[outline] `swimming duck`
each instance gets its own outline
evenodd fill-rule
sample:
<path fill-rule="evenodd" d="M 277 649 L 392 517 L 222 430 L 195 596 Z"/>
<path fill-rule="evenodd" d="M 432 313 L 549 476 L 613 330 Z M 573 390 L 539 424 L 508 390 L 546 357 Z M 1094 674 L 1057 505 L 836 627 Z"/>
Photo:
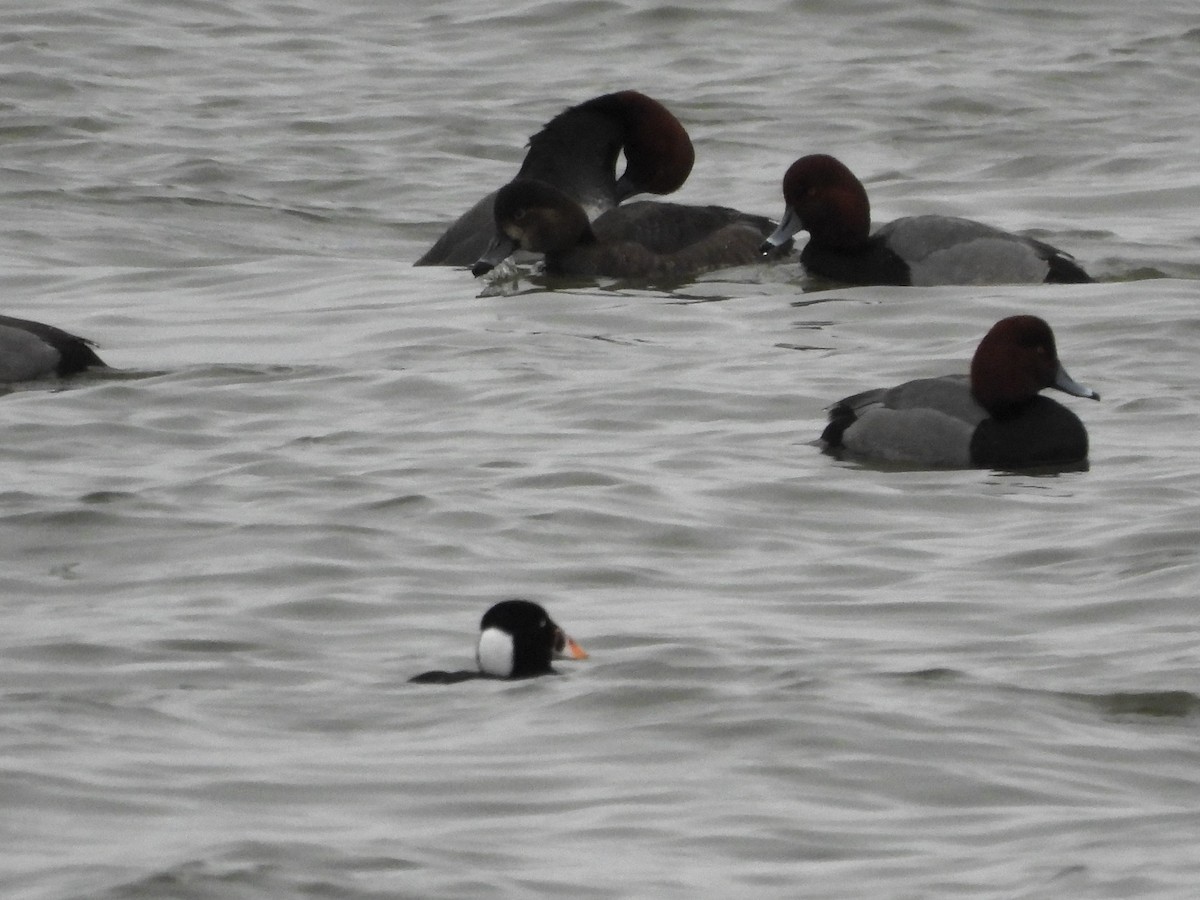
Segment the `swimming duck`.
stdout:
<path fill-rule="evenodd" d="M 52 375 L 63 376 L 73 375 L 92 367 L 107 367 L 92 349 L 91 342 L 52 326 L 37 322 L 8 316 L 0 316 L 0 384 L 30 380 Z"/>
<path fill-rule="evenodd" d="M 933 467 L 1010 469 L 1084 462 L 1088 452 L 1088 434 L 1076 414 L 1038 392 L 1051 387 L 1075 396 L 1099 400 L 1101 395 L 1073 380 L 1058 359 L 1053 331 L 1043 319 L 1028 314 L 1000 319 L 981 340 L 972 360 L 969 376 L 952 375 L 915 380 L 890 388 L 875 389 L 843 399 L 832 408 L 821 439 L 829 450 L 843 449 L 863 458 Z"/>
<path fill-rule="evenodd" d="M 590 224 L 585 211 L 566 194 L 543 182 L 519 178 L 502 188 L 496 195 L 494 210 L 497 237 L 471 269 L 475 277 L 485 274 L 518 249 L 544 254 L 546 272 L 552 275 L 642 278 L 684 278 L 717 268 L 761 262 L 760 243 L 775 227 L 770 220 L 718 206 L 697 207 L 666 203 L 636 203 L 610 210 Z"/>
<path fill-rule="evenodd" d="M 1081 283 L 1093 280 L 1069 255 L 1045 243 L 964 218 L 928 215 L 901 218 L 881 227 L 870 236 L 870 209 L 865 187 L 843 163 L 831 156 L 820 154 L 799 158 L 788 170 L 782 182 L 786 208 L 778 229 L 763 244 L 764 253 L 803 229 L 811 236 L 799 259 L 810 274 L 848 284 L 871 285 L 927 285 L 1054 282 Z"/>
<path fill-rule="evenodd" d="M 584 207 L 591 218 L 638 193 L 669 194 L 679 189 L 689 176 L 695 159 L 693 146 L 684 126 L 659 102 L 637 91 L 627 90 L 599 96 L 563 111 L 532 136 L 517 178 L 534 179 L 553 185 Z M 470 266 L 485 252 L 494 236 L 493 191 L 460 217 L 415 264 L 422 265 Z M 618 179 L 615 173 L 617 158 L 624 151 L 626 169 Z"/>
<path fill-rule="evenodd" d="M 511 599 L 494 604 L 482 617 L 476 655 L 478 671 L 431 671 L 413 677 L 409 681 L 417 683 L 454 683 L 477 678 L 520 679 L 553 673 L 552 658 L 586 660 L 589 655 L 557 625 L 539 604 L 524 599 Z"/>

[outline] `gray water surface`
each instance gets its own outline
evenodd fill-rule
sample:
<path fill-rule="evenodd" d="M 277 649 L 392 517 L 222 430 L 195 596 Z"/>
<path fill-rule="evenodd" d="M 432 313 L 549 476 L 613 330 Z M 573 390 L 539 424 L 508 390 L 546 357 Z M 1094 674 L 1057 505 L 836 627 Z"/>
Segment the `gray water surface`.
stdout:
<path fill-rule="evenodd" d="M 1199 482 L 1195 444 L 1200 410 L 1200 16 L 1193 3 L 702 3 L 672 6 L 633 2 L 168 4 L 112 3 L 10 8 L 0 37 L 0 279 L 6 312 L 92 336 L 116 372 L 20 387 L 0 397 L 0 887 L 5 898 L 68 900 L 347 898 L 1157 898 L 1194 899 L 1200 878 Z M 670 291 L 610 283 L 564 287 L 527 274 L 482 284 L 462 270 L 411 267 L 450 220 L 517 171 L 527 137 L 568 104 L 627 87 L 661 98 L 691 131 L 698 164 L 677 199 L 780 215 L 782 172 L 803 153 L 833 152 L 864 178 L 877 222 L 923 211 L 967 215 L 1060 245 L 1100 280 L 1094 285 L 813 291 L 794 263 L 714 273 Z M 887 471 L 827 457 L 815 445 L 829 402 L 867 387 L 961 369 L 992 322 L 1021 311 L 1050 320 L 1066 367 L 1105 400 L 1062 399 L 1087 422 L 1093 449 L 1086 471 L 1047 473 Z M 592 654 L 556 678 L 435 688 L 406 683 L 418 671 L 469 666 L 478 616 L 495 600 L 520 594 L 540 601 Z"/>

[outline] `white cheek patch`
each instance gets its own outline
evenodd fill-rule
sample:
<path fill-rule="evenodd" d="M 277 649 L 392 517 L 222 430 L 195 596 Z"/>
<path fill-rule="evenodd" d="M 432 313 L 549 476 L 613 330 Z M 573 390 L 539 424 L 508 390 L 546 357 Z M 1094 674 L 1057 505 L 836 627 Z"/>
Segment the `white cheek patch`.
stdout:
<path fill-rule="evenodd" d="M 514 646 L 512 636 L 496 628 L 488 628 L 481 633 L 477 648 L 477 663 L 481 672 L 496 677 L 506 678 L 511 676 L 513 669 Z"/>

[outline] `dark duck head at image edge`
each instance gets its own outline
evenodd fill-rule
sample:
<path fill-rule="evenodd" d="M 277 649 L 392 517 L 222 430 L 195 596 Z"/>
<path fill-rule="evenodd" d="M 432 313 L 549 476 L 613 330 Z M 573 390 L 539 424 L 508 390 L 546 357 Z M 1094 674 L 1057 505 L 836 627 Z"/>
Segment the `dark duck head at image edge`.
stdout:
<path fill-rule="evenodd" d="M 721 206 L 692 206 L 655 202 L 639 202 L 612 209 L 590 223 L 585 211 L 563 192 L 546 183 L 529 179 L 516 179 L 497 191 L 494 204 L 496 238 L 471 269 L 476 278 L 490 271 L 518 249 L 544 254 L 546 272 L 551 275 L 681 280 L 714 269 L 742 265 L 757 265 L 765 260 L 759 248 L 763 239 L 775 229 L 773 221 Z"/>
<path fill-rule="evenodd" d="M 846 398 L 833 406 L 821 438 L 829 451 L 845 451 L 864 459 L 928 467 L 1015 469 L 1082 464 L 1088 457 L 1088 435 L 1076 414 L 1038 392 L 1051 387 L 1075 396 L 1099 400 L 1101 395 L 1073 380 L 1058 359 L 1054 335 L 1049 325 L 1037 316 L 1021 315 L 1000 320 L 985 335 L 973 356 L 969 376 L 953 375 L 915 380 L 890 388 L 875 389 Z"/>
<path fill-rule="evenodd" d="M 476 652 L 477 671 L 431 671 L 412 677 L 409 682 L 420 683 L 449 684 L 477 678 L 520 679 L 555 673 L 551 664 L 554 659 L 584 660 L 589 655 L 556 624 L 540 604 L 520 599 L 511 599 L 494 604 L 482 617 Z"/>
<path fill-rule="evenodd" d="M 49 325 L 33 321 L 0 315 L 0 384 L 9 384 L 51 376 L 65 377 L 77 374 L 91 368 L 107 368 L 106 364 L 95 354 L 90 341 Z"/>
<path fill-rule="evenodd" d="M 529 140 L 527 153 L 516 177 L 538 180 L 558 188 L 594 217 L 638 193 L 669 194 L 679 189 L 690 174 L 695 158 L 691 140 L 681 122 L 661 103 L 637 91 L 625 90 L 600 96 L 564 110 Z M 415 265 L 471 266 L 486 251 L 494 235 L 492 206 L 496 192 L 487 195 L 449 227 Z M 627 167 L 619 179 L 616 175 L 616 162 L 623 151 Z"/>
<path fill-rule="evenodd" d="M 847 167 L 832 156 L 817 154 L 799 158 L 788 170 L 782 182 L 786 210 L 777 230 L 762 246 L 767 253 L 799 231 L 808 231 L 809 239 L 799 257 L 808 274 L 846 284 L 865 285 L 931 285 L 1033 283 L 1086 283 L 1092 280 L 1071 256 L 1048 244 L 964 218 L 930 215 L 899 218 L 870 234 L 870 207 L 865 187 Z"/>

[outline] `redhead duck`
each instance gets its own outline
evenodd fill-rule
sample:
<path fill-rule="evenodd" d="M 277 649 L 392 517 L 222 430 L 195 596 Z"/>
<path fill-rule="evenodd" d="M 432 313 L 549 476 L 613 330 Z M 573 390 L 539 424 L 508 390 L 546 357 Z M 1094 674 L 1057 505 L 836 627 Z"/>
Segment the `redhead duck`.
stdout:
<path fill-rule="evenodd" d="M 410 683 L 454 683 L 476 678 L 519 679 L 554 673 L 551 663 L 553 659 L 588 659 L 588 654 L 557 625 L 539 604 L 521 599 L 512 599 L 495 604 L 482 617 L 476 653 L 477 671 L 431 671 L 412 677 Z"/>
<path fill-rule="evenodd" d="M 639 92 L 628 90 L 599 96 L 562 112 L 529 140 L 528 150 L 517 177 L 540 180 L 556 187 L 583 206 L 592 218 L 637 193 L 668 194 L 680 189 L 694 165 L 694 149 L 685 128 L 661 103 Z M 459 218 L 415 264 L 470 266 L 485 252 L 494 236 L 492 192 Z M 617 179 L 615 172 L 617 160 L 623 150 L 626 161 L 625 172 Z"/>
<path fill-rule="evenodd" d="M 980 343 L 972 360 L 969 377 L 954 375 L 910 381 L 895 387 L 871 390 L 839 401 L 832 409 L 821 439 L 829 450 L 844 449 L 860 457 L 934 467 L 1009 469 L 1080 463 L 1087 459 L 1088 439 L 1084 426 L 1074 413 L 1038 392 L 1051 387 L 1075 396 L 1099 400 L 1100 394 L 1072 380 L 1058 359 L 1053 332 L 1044 320 L 1028 314 L 997 321 Z"/>
<path fill-rule="evenodd" d="M 637 203 L 613 209 L 590 224 L 584 210 L 562 191 L 539 181 L 518 179 L 497 192 L 494 208 L 497 237 L 471 270 L 476 277 L 485 274 L 518 249 L 544 254 L 546 271 L 552 275 L 642 278 L 685 278 L 711 269 L 761 262 L 759 246 L 775 225 L 770 220 L 722 207 L 691 207 L 660 203 Z M 677 210 L 684 214 L 678 220 L 671 214 Z"/>
<path fill-rule="evenodd" d="M 928 215 L 899 218 L 870 234 L 870 207 L 864 186 L 843 163 L 829 155 L 805 155 L 790 166 L 782 182 L 786 208 L 778 229 L 762 246 L 765 252 L 803 229 L 811 236 L 799 259 L 810 274 L 848 284 L 877 285 L 931 285 L 1008 283 L 1086 283 L 1092 280 L 1067 254 L 1047 244 L 964 218 Z"/>
<path fill-rule="evenodd" d="M 0 316 L 0 384 L 24 381 L 53 375 L 60 376 L 73 375 L 92 367 L 107 367 L 91 348 L 91 342 L 49 325 L 7 316 Z"/>

